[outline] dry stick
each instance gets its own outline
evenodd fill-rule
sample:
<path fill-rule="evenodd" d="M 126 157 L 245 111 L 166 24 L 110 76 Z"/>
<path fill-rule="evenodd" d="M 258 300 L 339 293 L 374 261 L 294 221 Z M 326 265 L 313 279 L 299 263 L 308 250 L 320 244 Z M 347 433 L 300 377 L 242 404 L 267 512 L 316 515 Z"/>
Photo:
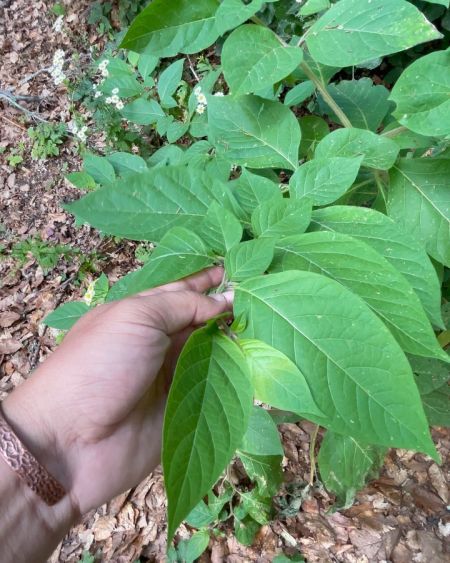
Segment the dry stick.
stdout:
<path fill-rule="evenodd" d="M 48 123 L 48 121 L 35 112 L 33 112 L 24 107 L 15 100 L 19 99 L 24 99 L 24 98 L 28 101 L 33 101 L 29 99 L 32 97 L 19 96 L 17 97 L 10 93 L 4 91 L 0 91 L 0 100 L 4 100 L 11 105 L 17 109 L 18 109 L 24 113 L 28 116 L 38 121 Z M 34 98 L 41 99 L 37 97 L 33 97 Z"/>
<path fill-rule="evenodd" d="M 12 125 L 24 131 L 27 131 L 27 128 L 6 117 L 5 115 L 1 114 L 0 113 L 0 118 L 1 118 Z"/>
<path fill-rule="evenodd" d="M 315 449 L 316 441 L 319 429 L 319 425 L 316 425 L 311 438 L 309 453 L 310 466 L 310 470 L 309 485 L 313 486 L 316 470 Z"/>
<path fill-rule="evenodd" d="M 198 82 L 200 82 L 200 78 L 194 68 L 191 60 L 189 56 L 189 54 L 187 57 L 190 69 L 194 77 L 197 81 Z"/>

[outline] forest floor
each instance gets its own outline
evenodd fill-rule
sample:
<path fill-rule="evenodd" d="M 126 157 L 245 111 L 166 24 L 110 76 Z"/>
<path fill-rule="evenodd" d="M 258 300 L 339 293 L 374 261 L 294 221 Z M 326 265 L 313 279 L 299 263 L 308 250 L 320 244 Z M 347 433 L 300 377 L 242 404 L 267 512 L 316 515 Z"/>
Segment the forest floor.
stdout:
<path fill-rule="evenodd" d="M 61 146 L 60 155 L 43 161 L 31 159 L 27 127 L 34 124 L 32 118 L 0 98 L 0 400 L 29 377 L 34 368 L 56 347 L 53 331 L 45 329 L 40 321 L 60 303 L 80 298 L 91 279 L 104 272 L 112 282 L 137 265 L 132 242 L 115 243 L 87 227 L 75 227 L 73 219 L 62 207 L 63 203 L 80 197 L 80 192 L 64 181 L 64 173 L 79 169 L 80 160 L 73 142 L 67 141 Z M 309 491 L 305 488 L 310 472 L 310 446 L 313 424 L 301 423 L 281 425 L 285 457 L 284 469 L 286 482 L 277 499 L 279 510 L 275 520 L 261 529 L 252 547 L 241 546 L 234 537 L 230 526 L 225 525 L 221 536 L 213 538 L 200 561 L 224 562 L 271 561 L 276 554 L 293 555 L 300 552 L 308 562 L 336 562 L 363 563 L 389 561 L 396 563 L 439 563 L 450 560 L 450 514 L 449 509 L 450 453 L 450 433 L 448 429 L 433 428 L 433 437 L 443 461 L 439 466 L 425 456 L 402 450 L 388 452 L 381 475 L 360 492 L 351 508 L 335 513 L 329 512 L 334 500 L 317 481 Z M 67 53 L 79 52 L 88 57 L 91 45 L 101 45 L 102 39 L 86 22 L 88 0 L 64 1 L 66 34 L 58 35 L 51 28 L 56 17 L 50 12 L 52 1 L 0 0 L 0 91 L 13 90 L 14 94 L 40 97 L 22 105 L 50 122 L 69 122 L 70 101 L 64 86 L 55 87 L 48 73 L 41 72 L 29 80 L 30 75 L 50 66 L 54 52 L 62 47 Z M 89 514 L 63 540 L 49 561 L 56 562 L 76 562 L 88 551 L 99 562 L 165 561 L 166 520 L 165 515 L 166 502 L 161 472 L 157 470 L 138 486 Z M 67 245 L 71 250 L 47 271 L 21 244 L 37 237 L 49 245 Z M 12 167 L 8 156 L 19 151 L 24 161 Z M 182 525 L 178 538 L 187 538 L 192 531 Z M 233 472 L 237 484 L 242 475 L 236 465 Z M 81 264 L 86 273 L 81 281 L 79 274 Z"/>

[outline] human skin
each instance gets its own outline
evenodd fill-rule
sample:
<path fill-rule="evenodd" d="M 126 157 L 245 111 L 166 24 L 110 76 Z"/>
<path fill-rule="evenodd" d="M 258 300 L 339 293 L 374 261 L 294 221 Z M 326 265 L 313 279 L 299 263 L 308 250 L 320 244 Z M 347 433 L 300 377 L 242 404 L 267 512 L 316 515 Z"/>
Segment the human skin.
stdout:
<path fill-rule="evenodd" d="M 22 482 L 0 457 L 0 563 L 45 561 L 70 527 L 85 513 L 139 483 L 158 465 L 160 458 L 162 426 L 165 401 L 179 352 L 190 333 L 209 319 L 230 310 L 232 297 L 229 293 L 207 296 L 203 293 L 220 284 L 223 274 L 222 268 L 212 268 L 192 277 L 148 291 L 130 298 L 97 307 L 82 318 L 66 336 L 61 346 L 19 387 L 3 402 L 2 409 L 4 416 L 20 439 L 42 465 L 65 487 L 67 494 L 58 504 L 50 508 Z"/>

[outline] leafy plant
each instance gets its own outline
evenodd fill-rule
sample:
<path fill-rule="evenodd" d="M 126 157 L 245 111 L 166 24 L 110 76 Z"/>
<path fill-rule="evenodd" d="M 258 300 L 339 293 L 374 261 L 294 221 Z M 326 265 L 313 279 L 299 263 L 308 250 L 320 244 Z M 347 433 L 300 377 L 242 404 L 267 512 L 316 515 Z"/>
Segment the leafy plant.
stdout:
<path fill-rule="evenodd" d="M 259 526 L 272 518 L 270 500 L 282 482 L 282 448 L 276 426 L 278 420 L 306 418 L 327 430 L 318 457 L 321 480 L 337 496 L 338 506 L 349 506 L 357 489 L 378 469 L 387 447 L 410 448 L 439 460 L 427 423 L 448 424 L 448 356 L 435 334 L 445 330 L 440 303 L 448 301 L 449 227 L 450 50 L 430 50 L 404 70 L 391 92 L 366 76 L 345 80 L 340 70 L 358 65 L 373 69 L 373 62 L 442 37 L 416 6 L 404 0 L 341 0 L 336 3 L 275 1 L 207 0 L 154 0 L 139 14 L 123 39 L 122 47 L 131 51 L 136 71 L 118 59 L 100 89 L 109 96 L 115 88 L 126 103 L 119 113 L 142 129 L 155 149 L 149 158 L 119 152 L 105 157 L 86 155 L 84 171 L 99 188 L 67 207 L 81 224 L 87 222 L 107 234 L 157 244 L 143 267 L 119 279 L 105 298 L 110 301 L 186 276 L 214 264 L 224 264 L 226 274 L 221 288 L 235 288 L 234 322 L 221 318 L 194 332 L 181 352 L 167 403 L 162 454 L 168 500 L 169 542 L 183 519 L 202 530 L 220 518 L 213 487 L 234 456 L 240 459 L 249 479 L 246 490 L 238 490 L 224 517 L 234 516 L 237 540 L 250 544 Z M 221 63 L 193 80 L 184 79 L 188 57 L 218 42 L 223 43 Z M 255 399 L 282 414 L 253 404 Z M 66 315 L 65 329 L 76 320 Z"/>
<path fill-rule="evenodd" d="M 32 142 L 31 156 L 35 160 L 44 160 L 51 156 L 55 156 L 59 155 L 59 147 L 64 141 L 67 135 L 66 126 L 61 123 L 57 124 L 49 123 L 41 123 L 35 127 L 28 128 L 28 135 Z"/>

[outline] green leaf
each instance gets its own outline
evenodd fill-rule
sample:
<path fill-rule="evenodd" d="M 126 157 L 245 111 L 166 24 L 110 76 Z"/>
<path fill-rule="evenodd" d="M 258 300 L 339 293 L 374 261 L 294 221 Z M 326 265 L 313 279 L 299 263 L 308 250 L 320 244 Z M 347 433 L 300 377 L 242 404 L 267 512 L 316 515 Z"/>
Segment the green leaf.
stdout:
<path fill-rule="evenodd" d="M 310 228 L 314 229 L 329 230 L 347 234 L 364 242 L 369 245 L 393 265 L 407 280 L 418 296 L 431 321 L 437 326 L 443 328 L 440 307 L 441 298 L 439 281 L 434 268 L 423 246 L 397 224 L 385 215 L 374 210 L 360 207 L 342 206 L 335 206 L 314 211 Z"/>
<path fill-rule="evenodd" d="M 290 271 L 247 280 L 235 289 L 234 314 L 246 316 L 249 321 L 242 337 L 259 339 L 280 350 L 294 362 L 305 376 L 317 405 L 329 418 L 318 422 L 338 433 L 351 435 L 362 442 L 423 451 L 437 459 L 410 366 L 399 346 L 383 323 L 361 299 L 333 280 L 311 272 Z"/>
<path fill-rule="evenodd" d="M 249 367 L 250 378 L 253 386 L 255 398 L 260 401 L 276 408 L 292 412 L 307 418 L 309 414 L 321 417 L 323 415 L 313 398 L 309 387 L 304 376 L 293 362 L 280 351 L 259 340 L 248 339 L 238 341 L 247 360 Z"/>
<path fill-rule="evenodd" d="M 203 328 L 192 334 L 180 355 L 167 403 L 164 422 L 162 455 L 165 483 L 168 499 L 168 536 L 170 541 L 179 525 L 214 484 L 231 459 L 236 449 L 242 441 L 252 408 L 252 393 L 244 357 L 237 345 L 220 333 L 212 333 L 210 328 Z"/>
<path fill-rule="evenodd" d="M 262 203 L 253 212 L 251 219 L 253 232 L 259 237 L 269 237 L 280 238 L 294 234 L 300 234 L 306 230 L 311 220 L 312 208 L 312 203 L 310 199 L 306 198 L 300 200 L 282 199 L 276 198 Z"/>
<path fill-rule="evenodd" d="M 232 247 L 240 242 L 243 233 L 243 229 L 238 219 L 229 211 L 218 203 L 214 202 L 209 209 L 202 225 L 199 233 L 212 250 L 223 256 Z"/>
<path fill-rule="evenodd" d="M 422 397 L 424 409 L 430 424 L 440 426 L 450 427 L 450 411 L 449 407 L 450 401 L 450 387 L 446 385 Z"/>
<path fill-rule="evenodd" d="M 184 60 L 182 57 L 170 65 L 160 74 L 157 87 L 158 93 L 162 106 L 171 108 L 177 106 L 177 102 L 172 97 L 176 90 L 181 80 L 182 74 L 183 72 Z"/>
<path fill-rule="evenodd" d="M 100 87 L 100 89 L 103 93 L 111 95 L 113 90 L 117 88 L 119 91 L 117 95 L 121 98 L 126 98 L 140 95 L 145 91 L 142 85 L 133 75 L 121 75 L 106 79 L 104 83 Z"/>
<path fill-rule="evenodd" d="M 282 455 L 261 456 L 242 452 L 238 452 L 239 457 L 249 478 L 257 483 L 259 491 L 264 495 L 268 496 L 272 496 L 276 494 L 283 480 L 283 474 L 281 465 L 283 457 Z"/>
<path fill-rule="evenodd" d="M 251 277 L 264 273 L 269 266 L 273 258 L 274 248 L 274 241 L 271 239 L 256 239 L 236 244 L 226 253 L 224 266 L 227 276 L 230 281 L 238 282 Z"/>
<path fill-rule="evenodd" d="M 165 0 L 154 0 L 135 18 L 120 46 L 122 48 L 150 54 L 156 57 L 174 57 L 180 53 L 187 54 L 195 53 L 207 48 L 215 42 L 219 34 L 215 26 L 215 14 L 219 4 L 216 0 L 173 0 L 169 3 Z"/>
<path fill-rule="evenodd" d="M 247 546 L 251 546 L 257 533 L 260 529 L 260 525 L 256 522 L 250 516 L 246 516 L 241 519 L 235 518 L 234 527 L 234 531 L 237 541 L 243 545 Z"/>
<path fill-rule="evenodd" d="M 273 456 L 284 455 L 284 453 L 277 428 L 267 411 L 260 407 L 253 406 L 248 422 L 248 426 L 239 448 L 239 450 L 245 453 L 261 456 Z"/>
<path fill-rule="evenodd" d="M 436 260 L 450 267 L 450 192 L 449 187 L 450 159 L 439 159 L 424 158 L 420 159 L 401 159 L 390 173 L 390 186 L 387 205 L 389 216 L 404 227 L 406 231 L 425 244 L 428 253 Z"/>
<path fill-rule="evenodd" d="M 336 84 L 330 84 L 327 88 L 330 95 L 347 116 L 354 127 L 376 131 L 389 111 L 391 105 L 388 100 L 389 96 L 389 92 L 383 85 L 374 85 L 370 78 L 362 78 L 358 80 L 344 80 Z M 319 106 L 322 112 L 326 114 L 336 123 L 340 123 L 340 121 L 326 103 L 320 95 L 319 98 Z"/>
<path fill-rule="evenodd" d="M 250 0 L 249 2 L 246 0 L 223 0 L 216 14 L 216 27 L 221 35 L 245 22 L 257 13 L 262 8 L 265 3 L 279 1 L 277 0 Z"/>
<path fill-rule="evenodd" d="M 125 152 L 116 152 L 107 156 L 108 161 L 112 164 L 116 173 L 120 176 L 125 177 L 131 174 L 141 173 L 147 171 L 148 169 L 147 165 L 144 159 L 140 156 Z"/>
<path fill-rule="evenodd" d="M 140 98 L 126 105 L 121 112 L 122 116 L 133 123 L 140 125 L 148 125 L 156 123 L 161 118 L 165 116 L 165 114 L 159 103 L 154 100 L 147 100 Z"/>
<path fill-rule="evenodd" d="M 216 516 L 214 513 L 206 503 L 202 499 L 193 510 L 189 514 L 185 519 L 187 524 L 192 527 L 196 528 L 200 528 L 208 526 L 216 520 Z"/>
<path fill-rule="evenodd" d="M 448 363 L 435 359 L 411 356 L 408 357 L 408 358 L 413 371 L 416 377 L 416 382 L 421 395 L 426 395 L 445 385 L 450 379 L 450 368 Z"/>
<path fill-rule="evenodd" d="M 253 519 L 261 525 L 265 525 L 270 521 L 272 505 L 271 498 L 266 496 L 261 495 L 260 491 L 256 488 L 249 492 L 240 494 L 240 501 L 243 508 Z"/>
<path fill-rule="evenodd" d="M 88 174 L 99 184 L 107 186 L 113 183 L 116 177 L 114 169 L 110 162 L 104 157 L 97 156 L 90 153 L 87 153 L 84 158 L 83 163 L 83 169 Z"/>
<path fill-rule="evenodd" d="M 95 281 L 93 285 L 93 296 L 90 304 L 92 308 L 93 307 L 104 303 L 108 295 L 109 291 L 109 281 L 107 276 L 103 272 Z"/>
<path fill-rule="evenodd" d="M 72 301 L 74 302 L 69 302 L 62 305 L 45 317 L 43 323 L 48 326 L 57 329 L 64 330 L 68 330 L 86 313 L 90 310 L 89 306 L 85 303 L 81 301 Z"/>
<path fill-rule="evenodd" d="M 415 6 L 403 0 L 373 0 L 363 3 L 359 0 L 341 0 L 335 4 L 310 28 L 306 37 L 306 42 L 311 55 L 318 61 L 324 64 L 343 67 L 361 64 L 373 59 L 408 49 L 418 44 L 443 37 Z"/>
<path fill-rule="evenodd" d="M 302 137 L 300 145 L 300 156 L 303 157 L 309 156 L 311 158 L 319 141 L 329 134 L 329 127 L 325 120 L 318 116 L 307 116 L 301 117 L 298 121 L 302 132 Z"/>
<path fill-rule="evenodd" d="M 139 58 L 138 65 L 138 70 L 140 74 L 144 81 L 149 78 L 158 65 L 159 63 L 159 58 L 152 55 L 142 53 Z"/>
<path fill-rule="evenodd" d="M 315 151 L 315 158 L 344 157 L 363 157 L 362 166 L 384 170 L 390 169 L 394 164 L 396 160 L 400 149 L 396 143 L 392 140 L 363 129 L 351 128 L 353 129 L 338 129 L 332 132 L 319 142 Z"/>
<path fill-rule="evenodd" d="M 330 7 L 330 0 L 308 0 L 300 7 L 299 14 L 304 17 L 310 16 L 327 9 Z"/>
<path fill-rule="evenodd" d="M 249 94 L 270 86 L 286 77 L 299 65 L 303 58 L 302 50 L 298 47 L 282 46 L 276 34 L 269 29 L 261 26 L 251 24 L 241 26 L 232 32 L 225 42 L 222 51 L 222 61 L 224 76 L 233 95 Z"/>
<path fill-rule="evenodd" d="M 327 430 L 321 445 L 318 457 L 318 463 L 321 479 L 327 489 L 336 495 L 339 510 L 349 508 L 353 503 L 356 493 L 363 488 L 372 470 L 377 470 L 381 464 L 386 449 L 373 446 L 364 445 L 350 436 L 343 436 Z"/>
<path fill-rule="evenodd" d="M 314 206 L 319 206 L 326 205 L 335 201 L 347 191 L 352 185 L 356 179 L 363 157 L 357 157 L 349 158 L 343 157 L 332 157 L 328 158 L 315 158 L 299 167 L 290 179 L 289 188 L 292 198 L 301 199 L 306 197 L 311 199 Z"/>
<path fill-rule="evenodd" d="M 377 252 L 363 242 L 341 233 L 324 231 L 289 237 L 277 241 L 275 260 L 271 267 L 273 271 L 291 270 L 295 269 L 313 271 L 333 278 L 365 301 L 387 326 L 405 351 L 417 355 L 445 359 L 445 355 L 437 341 L 429 321 L 422 308 L 420 301 L 407 281 L 395 268 Z"/>
<path fill-rule="evenodd" d="M 188 130 L 190 125 L 187 121 L 186 123 L 178 121 L 173 121 L 168 127 L 166 132 L 168 143 L 174 143 L 180 139 Z"/>
<path fill-rule="evenodd" d="M 204 243 L 196 234 L 182 227 L 174 227 L 164 235 L 157 247 L 153 252 L 148 262 L 139 270 L 129 273 L 119 280 L 112 288 L 108 296 L 108 301 L 117 300 L 182 278 L 199 271 L 213 264 L 214 260 L 208 253 Z"/>
<path fill-rule="evenodd" d="M 210 540 L 209 532 L 206 530 L 200 530 L 192 535 L 188 540 L 181 540 L 178 545 L 177 549 L 179 556 L 184 563 L 192 563 L 200 557 L 207 548 Z"/>
<path fill-rule="evenodd" d="M 396 103 L 396 109 L 393 114 L 402 125 L 419 134 L 429 136 L 444 136 L 450 134 L 450 48 L 445 51 L 437 51 L 429 54 L 415 61 L 404 70 L 391 92 L 390 99 Z"/>
<path fill-rule="evenodd" d="M 231 189 L 244 213 L 244 218 L 249 221 L 253 212 L 259 204 L 271 200 L 273 201 L 277 199 L 281 201 L 283 199 L 281 191 L 276 183 L 262 176 L 252 173 L 245 169 L 243 169 L 240 177 L 229 184 Z"/>
<path fill-rule="evenodd" d="M 291 106 L 299 105 L 313 94 L 315 90 L 315 85 L 309 80 L 298 84 L 287 93 L 284 100 L 284 104 L 290 107 Z"/>
<path fill-rule="evenodd" d="M 66 206 L 73 214 L 106 233 L 136 240 L 159 241 L 170 228 L 176 226 L 188 227 L 194 230 L 200 227 L 212 202 L 216 200 L 210 186 L 215 182 L 202 171 L 194 167 L 176 166 L 168 166 L 160 168 L 155 168 L 145 173 L 129 177 L 106 188 L 100 189 Z"/>
<path fill-rule="evenodd" d="M 208 106 L 208 117 L 210 141 L 215 145 L 219 154 L 223 154 L 233 163 L 255 168 L 285 168 L 293 170 L 297 167 L 299 146 L 301 135 L 300 128 L 294 114 L 283 104 L 248 95 L 236 99 L 229 96 L 220 97 L 214 96 L 209 97 Z"/>
<path fill-rule="evenodd" d="M 80 171 L 72 172 L 65 176 L 65 179 L 70 183 L 77 188 L 85 190 L 92 190 L 96 188 L 96 183 L 93 177 L 86 172 Z"/>

